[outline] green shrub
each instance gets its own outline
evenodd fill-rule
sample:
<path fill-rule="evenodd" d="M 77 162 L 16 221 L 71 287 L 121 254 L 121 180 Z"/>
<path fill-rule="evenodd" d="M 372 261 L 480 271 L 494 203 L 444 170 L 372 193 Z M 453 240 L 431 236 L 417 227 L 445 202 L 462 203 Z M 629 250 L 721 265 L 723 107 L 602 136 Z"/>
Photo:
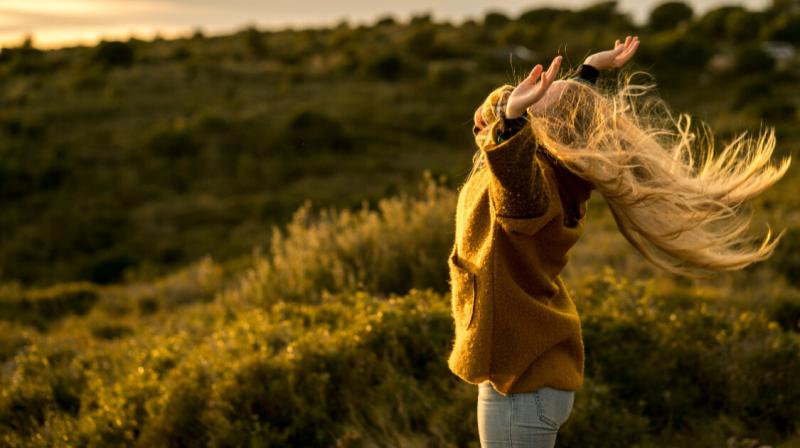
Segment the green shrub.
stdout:
<path fill-rule="evenodd" d="M 397 25 L 397 22 L 393 15 L 383 15 L 382 16 L 378 18 L 375 22 L 375 26 L 377 27 L 390 26 Z"/>
<path fill-rule="evenodd" d="M 95 47 L 91 56 L 91 61 L 98 65 L 106 67 L 129 67 L 134 63 L 135 55 L 134 47 L 130 44 L 126 42 L 116 41 L 103 41 Z"/>
<path fill-rule="evenodd" d="M 434 65 L 429 65 L 428 76 L 428 83 L 434 87 L 444 89 L 457 89 L 463 86 L 468 79 L 469 74 L 463 67 L 453 64 L 438 64 Z"/>
<path fill-rule="evenodd" d="M 732 11 L 725 19 L 725 34 L 735 42 L 742 43 L 750 41 L 758 37 L 760 33 L 763 23 L 762 14 L 742 9 Z"/>
<path fill-rule="evenodd" d="M 691 19 L 694 13 L 691 7 L 687 4 L 681 1 L 670 1 L 659 4 L 650 13 L 648 24 L 650 28 L 656 31 L 661 31 L 673 29 L 679 25 Z"/>
<path fill-rule="evenodd" d="M 108 284 L 121 281 L 124 277 L 126 270 L 136 265 L 137 260 L 131 256 L 126 254 L 111 254 L 109 255 L 101 256 L 90 262 L 82 271 L 83 278 L 95 283 L 104 284 Z"/>
<path fill-rule="evenodd" d="M 401 293 L 413 288 L 432 287 L 440 291 L 447 289 L 444 261 L 452 242 L 452 228 L 451 223 L 456 199 L 451 191 L 437 184 L 427 172 L 425 180 L 419 184 L 420 198 L 414 198 L 404 194 L 397 197 L 379 201 L 376 210 L 369 210 L 366 204 L 358 211 L 324 209 L 314 216 L 309 201 L 298 208 L 284 230 L 274 227 L 267 254 L 258 256 L 251 271 L 235 294 L 262 304 L 282 299 L 316 303 L 323 291 L 341 291 L 362 288 L 375 293 Z"/>
<path fill-rule="evenodd" d="M 385 51 L 377 54 L 372 57 L 364 58 L 360 69 L 365 74 L 374 78 L 386 81 L 395 81 L 399 79 L 403 76 L 406 66 L 406 61 L 399 53 L 391 51 Z"/>
<path fill-rule="evenodd" d="M 558 445 L 566 448 L 577 447 L 612 448 L 622 446 L 635 446 L 650 438 L 649 433 L 652 429 L 647 418 L 627 408 L 630 404 L 614 394 L 608 386 L 591 378 L 586 378 L 582 388 L 576 393 L 572 411 L 569 418 L 560 429 L 557 437 Z"/>
<path fill-rule="evenodd" d="M 132 335 L 134 333 L 131 327 L 123 324 L 111 323 L 102 323 L 92 328 L 92 333 L 96 338 L 103 339 L 116 339 Z"/>
<path fill-rule="evenodd" d="M 511 20 L 507 15 L 501 12 L 497 11 L 488 11 L 484 17 L 483 23 L 485 27 L 490 28 L 498 28 L 504 26 L 510 22 Z"/>
<path fill-rule="evenodd" d="M 98 293 L 94 286 L 85 282 L 76 282 L 26 290 L 19 288 L 3 288 L 0 294 L 0 319 L 32 325 L 40 329 L 45 329 L 52 321 L 60 319 L 69 315 L 85 315 L 96 303 L 99 297 Z"/>
<path fill-rule="evenodd" d="M 693 422 L 712 418 L 720 412 L 737 417 L 747 431 L 784 435 L 792 434 L 797 426 L 791 419 L 800 411 L 794 403 L 800 401 L 800 388 L 790 386 L 788 373 L 800 367 L 800 335 L 782 331 L 780 325 L 769 318 L 769 310 L 763 308 L 753 311 L 737 309 L 684 287 L 655 290 L 652 285 L 617 280 L 607 273 L 588 281 L 578 295 L 586 301 L 582 309 L 587 373 L 593 379 L 608 385 L 612 394 L 629 405 L 631 411 L 646 417 L 653 428 L 689 428 Z M 681 307 L 673 306 L 676 298 Z"/>
<path fill-rule="evenodd" d="M 729 25 L 728 18 L 734 14 L 745 11 L 743 6 L 737 5 L 724 5 L 706 11 L 703 16 L 692 22 L 691 27 L 693 33 L 711 38 L 718 38 L 727 34 Z"/>
<path fill-rule="evenodd" d="M 6 65 L 8 72 L 17 75 L 29 75 L 39 72 L 45 68 L 44 57 L 44 52 L 34 47 L 31 36 L 27 36 L 22 44 L 18 47 L 5 47 L 0 50 L 0 68 Z"/>
<path fill-rule="evenodd" d="M 289 116 L 284 133 L 284 149 L 281 153 L 288 154 L 305 155 L 329 151 L 338 152 L 351 152 L 355 147 L 352 139 L 341 122 L 325 113 L 314 110 L 301 110 Z"/>
<path fill-rule="evenodd" d="M 433 45 L 437 38 L 439 28 L 434 25 L 427 25 L 413 28 L 405 38 L 405 45 L 406 49 L 409 53 L 421 58 L 427 58 L 431 56 L 430 52 Z"/>
<path fill-rule="evenodd" d="M 241 37 L 247 51 L 253 55 L 259 57 L 263 57 L 269 55 L 269 49 L 262 33 L 256 27 L 248 27 L 247 29 L 241 32 Z"/>
<path fill-rule="evenodd" d="M 774 21 L 767 26 L 766 30 L 766 38 L 773 40 L 784 40 L 796 44 L 800 43 L 800 13 L 795 12 L 793 13 L 787 13 L 778 15 Z"/>
<path fill-rule="evenodd" d="M 525 11 L 519 16 L 518 20 L 527 24 L 545 27 L 564 17 L 570 16 L 575 13 L 571 10 L 546 7 L 534 9 Z"/>
<path fill-rule="evenodd" d="M 650 47 L 645 53 L 645 59 L 658 64 L 661 69 L 667 72 L 682 72 L 688 68 L 701 69 L 705 67 L 714 52 L 714 48 L 712 44 L 691 34 L 670 32 L 656 35 L 652 39 Z"/>
<path fill-rule="evenodd" d="M 747 45 L 737 48 L 733 69 L 736 73 L 742 75 L 750 74 L 755 72 L 762 73 L 771 71 L 775 66 L 775 60 L 757 45 Z"/>
<path fill-rule="evenodd" d="M 185 120 L 181 119 L 175 119 L 172 123 L 166 124 L 159 124 L 153 131 L 149 139 L 149 146 L 153 153 L 161 157 L 169 159 L 175 159 L 193 157 L 197 155 L 201 149 L 201 145 L 192 129 L 186 126 Z"/>
<path fill-rule="evenodd" d="M 738 108 L 743 108 L 755 101 L 770 100 L 773 98 L 774 91 L 774 87 L 772 83 L 762 78 L 759 78 L 745 81 L 739 85 L 734 96 L 733 107 Z"/>

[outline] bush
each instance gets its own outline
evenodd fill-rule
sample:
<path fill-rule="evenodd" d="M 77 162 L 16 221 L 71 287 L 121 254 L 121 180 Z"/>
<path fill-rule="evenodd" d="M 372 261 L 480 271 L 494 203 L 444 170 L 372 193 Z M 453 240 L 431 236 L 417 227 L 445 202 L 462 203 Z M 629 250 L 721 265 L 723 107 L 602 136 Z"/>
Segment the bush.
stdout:
<path fill-rule="evenodd" d="M 397 22 L 393 15 L 383 15 L 376 20 L 375 25 L 376 27 L 380 27 L 397 25 Z"/>
<path fill-rule="evenodd" d="M 763 24 L 762 19 L 760 14 L 742 9 L 732 11 L 725 19 L 725 27 L 726 35 L 730 37 L 733 41 L 740 43 L 751 41 L 760 35 L 760 29 Z"/>
<path fill-rule="evenodd" d="M 745 81 L 739 86 L 734 97 L 733 108 L 743 108 L 755 102 L 768 101 L 772 99 L 774 90 L 773 84 L 767 79 L 761 78 Z M 785 247 L 786 243 L 780 247 Z"/>
<path fill-rule="evenodd" d="M 254 56 L 261 57 L 268 55 L 269 51 L 263 35 L 259 30 L 254 27 L 249 27 L 241 33 L 241 37 L 248 52 Z"/>
<path fill-rule="evenodd" d="M 490 11 L 485 14 L 483 23 L 485 27 L 490 28 L 497 28 L 502 27 L 509 23 L 511 19 L 506 15 L 498 11 Z"/>
<path fill-rule="evenodd" d="M 796 45 L 800 43 L 800 13 L 795 12 L 795 13 L 780 14 L 766 29 L 766 37 L 771 40 L 781 40 L 790 42 Z"/>
<path fill-rule="evenodd" d="M 747 11 L 743 7 L 738 5 L 735 6 L 729 5 L 717 7 L 709 10 L 701 17 L 694 21 L 691 25 L 692 32 L 699 35 L 712 38 L 718 38 L 727 34 L 729 24 L 728 17 L 735 13 Z"/>
<path fill-rule="evenodd" d="M 96 64 L 106 67 L 128 67 L 133 64 L 135 55 L 134 48 L 130 43 L 118 41 L 102 41 L 95 47 L 91 57 L 91 61 Z"/>
<path fill-rule="evenodd" d="M 624 14 L 620 14 L 617 10 L 617 0 L 603 1 L 596 3 L 576 12 L 574 20 L 586 26 L 601 27 L 605 26 L 619 28 L 634 28 L 634 26 Z"/>
<path fill-rule="evenodd" d="M 684 71 L 688 68 L 701 69 L 705 67 L 714 52 L 713 45 L 702 39 L 697 38 L 691 34 L 677 33 L 667 33 L 654 36 L 650 48 L 647 52 L 660 67 L 660 69 L 665 71 L 680 72 Z"/>
<path fill-rule="evenodd" d="M 463 86 L 468 79 L 468 72 L 461 66 L 453 64 L 441 64 L 437 65 L 430 65 L 428 72 L 428 81 L 431 86 L 442 89 L 457 89 Z"/>
<path fill-rule="evenodd" d="M 440 291 L 446 290 L 446 271 L 443 261 L 451 244 L 452 230 L 449 224 L 454 212 L 455 198 L 451 192 L 437 184 L 428 174 L 419 186 L 420 196 L 417 200 L 404 195 L 379 201 L 376 210 L 369 210 L 366 205 L 359 211 L 344 211 L 323 210 L 316 217 L 312 214 L 310 201 L 297 209 L 284 232 L 274 226 L 268 255 L 258 257 L 246 281 L 237 286 L 235 294 L 260 303 L 270 303 L 279 298 L 315 303 L 319 300 L 323 291 L 350 291 L 360 289 L 383 294 L 404 292 L 411 288 L 434 288 Z"/>
<path fill-rule="evenodd" d="M 715 301 L 714 297 L 704 298 L 690 287 L 653 288 L 642 282 L 631 283 L 623 279 L 616 279 L 608 273 L 587 280 L 579 294 L 586 301 L 581 310 L 587 351 L 586 356 L 587 374 L 594 380 L 607 384 L 613 396 L 635 405 L 631 410 L 649 419 L 651 428 L 662 428 L 669 424 L 674 429 L 691 426 L 692 422 L 711 418 L 720 412 L 737 416 L 748 431 L 759 431 L 768 427 L 773 433 L 788 435 L 796 429 L 796 423 L 788 423 L 800 410 L 794 403 L 800 399 L 800 388 L 789 386 L 787 373 L 800 367 L 800 335 L 782 331 L 778 323 L 769 319 L 769 310 L 760 307 L 755 311 L 737 309 Z M 635 366 L 624 362 L 636 359 Z"/>
<path fill-rule="evenodd" d="M 363 64 L 363 71 L 368 75 L 384 81 L 395 81 L 402 77 L 406 64 L 403 58 L 397 52 L 390 51 L 380 53 L 373 58 L 365 60 Z"/>
<path fill-rule="evenodd" d="M 438 27 L 432 24 L 413 28 L 405 39 L 405 49 L 411 54 L 423 59 L 428 58 L 432 56 L 432 49 L 435 45 L 438 35 Z"/>
<path fill-rule="evenodd" d="M 112 254 L 101 256 L 83 269 L 82 277 L 95 283 L 104 284 L 108 284 L 121 281 L 124 277 L 125 271 L 137 264 L 137 260 L 133 257 L 127 254 Z"/>
<path fill-rule="evenodd" d="M 776 62 L 769 54 L 756 45 L 746 45 L 738 48 L 736 54 L 733 68 L 735 73 L 742 75 L 757 73 L 761 74 L 772 71 L 774 69 Z"/>
<path fill-rule="evenodd" d="M 0 319 L 32 325 L 40 329 L 46 329 L 51 322 L 65 317 L 69 315 L 85 315 L 94 306 L 98 299 L 98 293 L 91 284 L 83 282 L 56 285 L 55 286 L 26 290 L 11 288 L 0 289 Z"/>
<path fill-rule="evenodd" d="M 197 139 L 192 128 L 187 126 L 185 120 L 178 118 L 167 124 L 159 124 L 152 133 L 149 140 L 149 147 L 156 155 L 169 159 L 188 158 L 195 157 L 201 149 L 201 144 Z"/>
<path fill-rule="evenodd" d="M 313 110 L 300 110 L 289 117 L 284 132 L 282 155 L 304 155 L 329 151 L 338 152 L 348 152 L 354 150 L 354 143 L 341 122 L 325 113 Z"/>
<path fill-rule="evenodd" d="M 0 49 L 0 67 L 6 64 L 10 73 L 21 75 L 33 74 L 38 72 L 45 68 L 43 55 L 43 51 L 34 47 L 32 39 L 29 35 L 25 39 L 22 45 L 18 47 L 7 47 Z"/>
<path fill-rule="evenodd" d="M 527 45 L 534 41 L 534 35 L 535 31 L 532 31 L 530 26 L 517 22 L 511 22 L 500 31 L 497 39 L 498 43 L 508 46 L 521 45 Z"/>
<path fill-rule="evenodd" d="M 524 11 L 519 17 L 518 20 L 527 24 L 546 27 L 559 20 L 570 17 L 575 13 L 570 10 L 547 7 Z"/>
<path fill-rule="evenodd" d="M 668 1 L 653 8 L 650 14 L 648 24 L 651 29 L 658 31 L 670 30 L 675 28 L 691 19 L 694 13 L 691 7 L 686 3 L 679 1 Z"/>
<path fill-rule="evenodd" d="M 572 412 L 569 418 L 558 432 L 558 446 L 567 448 L 576 447 L 611 448 L 622 446 L 634 446 L 647 439 L 650 429 L 648 419 L 627 408 L 625 401 L 614 395 L 606 384 L 588 378 L 584 380 L 584 385 L 576 394 Z"/>

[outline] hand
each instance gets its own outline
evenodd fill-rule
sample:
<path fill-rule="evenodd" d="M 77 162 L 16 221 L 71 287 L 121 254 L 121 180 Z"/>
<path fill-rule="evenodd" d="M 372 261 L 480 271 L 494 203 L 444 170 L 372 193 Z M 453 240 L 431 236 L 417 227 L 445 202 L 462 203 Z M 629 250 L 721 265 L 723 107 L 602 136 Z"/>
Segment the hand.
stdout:
<path fill-rule="evenodd" d="M 506 117 L 512 119 L 520 116 L 532 105 L 542 98 L 557 75 L 562 60 L 562 56 L 556 56 L 553 60 L 547 72 L 543 73 L 543 68 L 541 64 L 537 64 L 532 70 L 530 74 L 517 86 L 513 90 L 508 99 L 506 106 Z M 541 80 L 537 84 L 536 81 L 541 74 Z"/>
<path fill-rule="evenodd" d="M 606 70 L 620 67 L 629 61 L 638 48 L 639 44 L 638 36 L 627 36 L 624 43 L 617 39 L 615 43 L 614 49 L 600 52 L 593 54 L 586 58 L 584 64 L 590 65 L 600 70 Z"/>

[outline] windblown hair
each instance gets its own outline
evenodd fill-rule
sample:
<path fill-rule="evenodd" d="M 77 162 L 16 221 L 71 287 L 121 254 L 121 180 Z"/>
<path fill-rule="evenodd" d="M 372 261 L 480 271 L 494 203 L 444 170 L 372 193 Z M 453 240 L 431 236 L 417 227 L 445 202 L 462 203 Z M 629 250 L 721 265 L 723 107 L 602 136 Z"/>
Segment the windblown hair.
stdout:
<path fill-rule="evenodd" d="M 764 239 L 744 236 L 753 215 L 741 213 L 743 205 L 778 181 L 789 168 L 791 158 L 787 157 L 776 167 L 769 162 L 776 143 L 774 129 L 769 127 L 754 138 L 743 132 L 727 144 L 715 155 L 713 134 L 705 123 L 696 131 L 691 130 L 692 117 L 686 113 L 674 116 L 664 101 L 656 95 L 647 95 L 656 85 L 634 82 L 635 77 L 643 72 L 620 75 L 615 89 L 604 90 L 570 79 L 566 80 L 558 98 L 541 112 L 534 113 L 529 124 L 540 145 L 540 151 L 545 151 L 564 167 L 593 185 L 604 197 L 623 236 L 645 257 L 659 267 L 677 274 L 703 278 L 710 272 L 740 269 L 770 256 L 785 231 L 774 237 L 768 225 Z M 473 133 L 479 148 L 473 158 L 473 168 L 467 179 L 484 165 L 483 147 L 489 143 L 488 126 L 499 118 L 497 111 L 514 88 L 510 85 L 504 85 L 492 91 L 475 113 Z"/>

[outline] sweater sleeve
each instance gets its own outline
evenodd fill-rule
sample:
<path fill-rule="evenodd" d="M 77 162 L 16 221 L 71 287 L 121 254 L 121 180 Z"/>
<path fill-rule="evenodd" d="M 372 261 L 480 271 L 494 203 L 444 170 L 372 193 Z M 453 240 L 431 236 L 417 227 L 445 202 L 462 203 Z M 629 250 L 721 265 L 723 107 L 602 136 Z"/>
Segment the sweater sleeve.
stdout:
<path fill-rule="evenodd" d="M 600 71 L 592 65 L 582 64 L 579 71 L 578 75 L 572 78 L 573 79 L 580 81 L 592 86 L 596 85 L 597 80 L 599 76 Z"/>
<path fill-rule="evenodd" d="M 509 138 L 498 143 L 497 135 L 502 133 L 506 120 L 498 119 L 489 128 L 492 143 L 483 147 L 488 168 L 491 173 L 489 191 L 495 216 L 503 218 L 511 218 L 518 222 L 538 218 L 547 210 L 549 203 L 542 168 L 537 154 L 540 148 L 529 124 L 524 126 Z"/>

